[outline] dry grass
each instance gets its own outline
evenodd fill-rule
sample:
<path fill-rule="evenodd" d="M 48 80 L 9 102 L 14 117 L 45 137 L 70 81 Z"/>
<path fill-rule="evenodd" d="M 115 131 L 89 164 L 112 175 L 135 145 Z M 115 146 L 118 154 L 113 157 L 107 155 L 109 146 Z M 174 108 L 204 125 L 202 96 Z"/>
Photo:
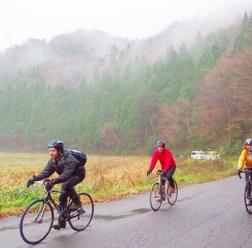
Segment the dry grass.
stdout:
<path fill-rule="evenodd" d="M 146 173 L 150 159 L 149 157 L 137 157 L 103 156 L 88 156 L 88 160 L 86 166 L 86 177 L 83 183 L 94 189 L 99 189 L 104 186 L 115 187 L 124 184 L 133 186 L 143 182 L 146 180 Z M 48 160 L 47 154 L 10 154 L 0 153 L 0 168 L 1 166 L 0 175 L 1 180 L 0 185 L 0 189 L 4 186 L 8 185 L 17 186 L 24 186 L 27 180 L 34 175 L 38 174 L 45 166 Z"/>
<path fill-rule="evenodd" d="M 88 161 L 87 170 L 87 176 L 85 180 L 85 184 L 92 185 L 92 187 L 95 191 L 105 186 L 112 188 L 115 187 L 119 187 L 123 185 L 130 186 L 135 186 L 142 183 L 146 181 L 146 171 L 147 171 L 150 158 L 146 157 L 123 157 L 109 156 L 103 157 L 91 156 Z"/>
<path fill-rule="evenodd" d="M 147 179 L 146 174 L 151 158 L 146 156 L 88 156 L 88 160 L 86 166 L 86 177 L 82 184 L 77 187 L 78 191 L 86 191 L 91 194 L 95 202 L 100 202 L 118 199 L 130 194 L 137 194 L 141 192 L 148 191 L 151 185 L 156 179 L 154 172 Z M 6 153 L 0 153 L 0 186 L 2 201 L 2 206 L 0 202 L 0 215 L 4 213 L 13 213 L 13 210 L 23 209 L 27 203 L 23 202 L 17 207 L 13 207 L 19 199 L 27 190 L 25 186 L 27 180 L 34 175 L 38 174 L 45 166 L 48 160 L 48 154 L 32 154 L 24 153 L 20 154 Z M 175 158 L 177 162 L 178 166 L 175 174 L 175 178 L 180 186 L 186 184 L 203 182 L 217 179 L 232 175 L 235 170 L 235 166 L 230 163 L 222 161 L 194 161 L 189 159 L 185 160 L 180 160 Z M 56 173 L 53 177 L 57 177 Z M 155 168 L 158 169 L 159 165 Z M 12 209 L 10 212 L 8 209 Z"/>

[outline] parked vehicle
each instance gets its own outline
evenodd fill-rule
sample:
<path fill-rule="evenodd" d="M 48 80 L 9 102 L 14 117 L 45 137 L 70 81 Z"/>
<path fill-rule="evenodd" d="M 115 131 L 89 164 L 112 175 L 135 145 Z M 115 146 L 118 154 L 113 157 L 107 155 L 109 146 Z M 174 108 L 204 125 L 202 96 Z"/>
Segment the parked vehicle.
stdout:
<path fill-rule="evenodd" d="M 220 154 L 219 154 L 215 151 L 205 151 L 207 152 L 201 151 L 192 151 L 191 154 L 191 158 L 193 159 L 208 160 L 213 160 L 220 159 Z"/>
<path fill-rule="evenodd" d="M 206 159 L 206 155 L 204 151 L 192 151 L 191 154 L 191 158 L 194 159 Z"/>

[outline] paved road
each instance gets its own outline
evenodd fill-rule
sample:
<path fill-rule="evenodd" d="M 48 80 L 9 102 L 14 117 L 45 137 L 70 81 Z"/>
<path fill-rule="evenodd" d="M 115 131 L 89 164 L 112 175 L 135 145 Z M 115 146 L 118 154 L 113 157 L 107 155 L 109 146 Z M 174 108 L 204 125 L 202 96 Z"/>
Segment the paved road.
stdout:
<path fill-rule="evenodd" d="M 52 230 L 46 239 L 35 247 L 85 248 L 83 247 L 96 248 L 129 248 L 158 248 L 167 247 L 171 248 L 175 247 L 180 248 L 201 248 L 205 247 L 218 248 L 247 248 L 252 247 L 252 216 L 248 215 L 244 207 L 243 198 L 244 178 L 242 181 L 237 177 L 231 177 L 226 179 L 203 184 L 193 185 L 186 186 L 180 189 L 178 201 L 174 206 L 170 207 L 168 203 L 164 204 L 158 212 L 151 211 L 149 204 L 149 195 L 145 194 L 129 197 L 123 200 L 105 203 L 95 206 L 95 216 L 90 226 L 85 231 L 78 233 L 74 232 L 70 227 L 60 231 Z M 32 247 L 23 242 L 19 234 L 18 225 L 19 220 L 15 217 L 0 220 L 0 247 L 15 248 Z"/>

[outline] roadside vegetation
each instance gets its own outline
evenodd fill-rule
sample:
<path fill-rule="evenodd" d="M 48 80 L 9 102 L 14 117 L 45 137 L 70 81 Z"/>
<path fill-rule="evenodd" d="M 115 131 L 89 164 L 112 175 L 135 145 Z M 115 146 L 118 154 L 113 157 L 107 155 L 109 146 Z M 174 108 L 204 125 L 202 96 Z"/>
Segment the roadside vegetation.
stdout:
<path fill-rule="evenodd" d="M 157 178 L 154 172 L 147 178 L 146 173 L 151 158 L 147 156 L 88 156 L 88 160 L 86 166 L 86 172 L 87 176 L 81 185 L 77 187 L 77 191 L 86 191 L 91 194 L 96 204 L 106 201 L 116 200 L 131 195 L 149 191 L 150 187 Z M 19 215 L 30 202 L 43 195 L 43 191 L 40 189 L 36 192 L 26 187 L 26 181 L 31 177 L 39 173 L 44 167 L 48 159 L 48 154 L 16 153 L 0 153 L 0 211 L 0 218 L 12 215 Z M 178 166 L 176 172 L 175 177 L 180 188 L 188 184 L 202 183 L 227 177 L 235 174 L 237 165 L 237 158 L 233 158 L 217 160 L 198 160 L 175 158 Z M 159 164 L 155 167 L 158 169 Z M 57 195 L 54 197 L 57 199 Z"/>

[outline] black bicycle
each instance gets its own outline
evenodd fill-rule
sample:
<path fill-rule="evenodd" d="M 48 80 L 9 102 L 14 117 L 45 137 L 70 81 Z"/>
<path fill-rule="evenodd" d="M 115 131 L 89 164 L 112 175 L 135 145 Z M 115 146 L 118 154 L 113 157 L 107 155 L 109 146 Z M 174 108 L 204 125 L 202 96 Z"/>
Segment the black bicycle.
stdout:
<path fill-rule="evenodd" d="M 252 189 L 252 169 L 246 169 L 240 173 L 244 173 L 248 175 L 248 179 L 245 186 L 244 193 L 244 199 L 245 207 L 248 213 L 251 214 L 252 214 L 252 191 L 251 193 Z M 238 176 L 241 178 L 243 178 L 240 175 Z"/>
<path fill-rule="evenodd" d="M 43 181 L 36 181 L 35 184 L 39 184 L 43 186 L 45 191 L 44 196 L 40 199 L 38 199 L 29 204 L 22 214 L 19 227 L 21 236 L 24 241 L 29 244 L 37 244 L 44 240 L 47 236 L 51 230 L 54 220 L 54 209 L 56 209 L 59 218 L 68 222 L 71 228 L 76 231 L 81 231 L 85 229 L 90 223 L 93 217 L 94 211 L 94 205 L 93 201 L 91 197 L 88 193 L 83 192 L 78 194 L 83 205 L 79 209 L 75 210 L 70 210 L 73 203 L 69 198 L 68 202 L 67 207 L 63 212 L 57 203 L 53 199 L 51 194 L 57 194 L 63 192 L 58 190 L 51 190 L 47 191 L 45 187 L 47 180 Z"/>
<path fill-rule="evenodd" d="M 157 182 L 155 182 L 151 188 L 150 193 L 150 205 L 153 211 L 157 211 L 159 210 L 161 206 L 163 201 L 167 200 L 170 205 L 174 205 L 176 203 L 178 195 L 178 189 L 176 181 L 174 180 L 175 187 L 174 188 L 174 192 L 170 193 L 169 192 L 169 183 L 167 178 L 166 177 L 162 177 L 161 174 L 162 170 L 158 170 L 156 174 L 158 175 L 158 179 Z M 164 187 L 161 184 L 161 180 L 165 180 L 167 181 Z M 164 199 L 160 199 L 161 196 Z M 161 195 L 160 193 L 161 191 Z"/>

